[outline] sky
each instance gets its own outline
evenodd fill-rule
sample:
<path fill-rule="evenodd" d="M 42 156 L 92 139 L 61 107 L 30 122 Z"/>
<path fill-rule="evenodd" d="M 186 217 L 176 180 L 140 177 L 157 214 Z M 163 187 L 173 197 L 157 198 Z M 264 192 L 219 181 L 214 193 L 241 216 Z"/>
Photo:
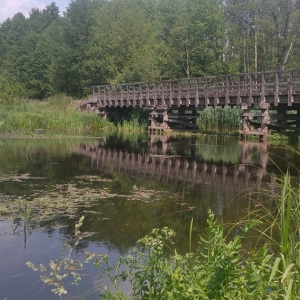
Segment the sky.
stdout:
<path fill-rule="evenodd" d="M 51 4 L 51 2 L 55 2 L 56 4 L 59 8 L 61 13 L 66 10 L 66 8 L 71 0 L 0 0 L 0 23 L 7 19 L 8 18 L 12 18 L 16 13 L 21 12 L 27 17 L 29 16 L 28 12 L 33 8 L 37 8 L 42 9 Z"/>

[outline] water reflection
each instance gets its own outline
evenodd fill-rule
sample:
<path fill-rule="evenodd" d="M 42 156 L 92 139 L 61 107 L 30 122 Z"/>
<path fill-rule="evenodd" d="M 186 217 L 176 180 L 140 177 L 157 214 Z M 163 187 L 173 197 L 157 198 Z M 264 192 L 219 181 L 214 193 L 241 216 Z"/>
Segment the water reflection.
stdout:
<path fill-rule="evenodd" d="M 30 278 L 32 271 L 23 266 L 28 259 L 35 263 L 46 262 L 60 255 L 61 247 L 64 241 L 73 247 L 74 224 L 81 215 L 86 216 L 82 231 L 95 233 L 91 236 L 84 238 L 76 248 L 78 257 L 85 250 L 111 254 L 115 261 L 120 254 L 125 254 L 135 244 L 136 240 L 149 233 L 152 228 L 167 226 L 177 231 L 175 243 L 179 252 L 184 252 L 188 245 L 187 239 L 191 217 L 194 218 L 194 234 L 200 233 L 206 225 L 206 212 L 209 207 L 226 222 L 234 222 L 243 216 L 245 210 L 250 209 L 254 201 L 262 201 L 260 193 L 256 193 L 261 186 L 272 192 L 275 187 L 274 181 L 279 167 L 284 171 L 288 166 L 292 172 L 296 172 L 296 167 L 300 162 L 296 154 L 283 148 L 270 146 L 260 143 L 240 142 L 234 137 L 203 136 L 185 139 L 151 135 L 133 135 L 105 135 L 99 139 L 41 140 L 0 140 L 0 205 L 14 199 L 30 200 L 33 204 L 42 196 L 51 193 L 52 199 L 59 196 L 67 198 L 71 205 L 74 201 L 74 194 L 67 194 L 68 187 L 82 192 L 84 200 L 92 203 L 89 207 L 81 206 L 73 215 L 61 214 L 42 221 L 29 216 L 28 223 L 22 217 L 0 222 L 0 259 L 6 261 L 0 270 L 0 283 L 5 283 L 4 296 L 10 299 L 36 299 L 38 289 L 38 299 L 54 299 L 49 289 L 42 290 L 42 283 L 37 284 L 39 278 L 36 273 Z M 20 296 L 13 286 L 19 285 L 23 287 L 21 278 L 25 275 L 26 292 Z M 95 285 L 95 279 L 90 280 L 86 279 L 83 289 L 88 289 Z M 96 299 L 97 292 L 90 296 L 85 296 L 86 299 Z M 252 192 L 243 197 L 241 193 L 247 189 Z M 55 245 L 55 253 L 48 250 Z"/>
<path fill-rule="evenodd" d="M 104 140 L 94 143 L 86 143 L 80 145 L 79 153 L 86 155 L 91 158 L 91 168 L 103 171 L 115 172 L 135 178 L 143 178 L 176 185 L 189 183 L 193 187 L 200 184 L 203 185 L 230 187 L 237 191 L 247 188 L 252 185 L 260 185 L 262 181 L 268 182 L 273 176 L 268 173 L 274 171 L 274 168 L 267 171 L 267 167 L 269 160 L 269 155 L 266 144 L 260 143 L 241 142 L 229 143 L 222 141 L 218 138 L 214 144 L 194 138 L 184 140 L 180 139 L 173 139 L 166 136 L 159 136 L 151 135 L 147 152 L 141 153 L 129 147 L 125 148 L 123 144 L 110 143 L 110 140 Z M 234 155 L 234 159 L 230 158 Z"/>

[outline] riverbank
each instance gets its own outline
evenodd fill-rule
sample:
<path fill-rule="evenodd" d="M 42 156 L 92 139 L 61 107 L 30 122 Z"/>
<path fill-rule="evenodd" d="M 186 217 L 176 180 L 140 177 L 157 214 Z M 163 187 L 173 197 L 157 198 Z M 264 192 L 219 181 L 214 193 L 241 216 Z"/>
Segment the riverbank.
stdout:
<path fill-rule="evenodd" d="M 75 109 L 79 103 L 62 94 L 54 97 L 49 98 L 43 101 L 25 100 L 15 100 L 4 103 L 0 103 L 0 134 L 28 134 L 41 129 L 49 131 L 61 131 L 67 134 L 76 134 L 86 130 L 112 129 L 115 127 L 111 123 L 98 117 L 97 115 L 91 114 L 84 114 Z"/>
<path fill-rule="evenodd" d="M 16 99 L 4 102 L 0 102 L 0 134 L 1 138 L 17 137 L 48 138 L 58 137 L 97 136 L 102 131 L 137 132 L 146 132 L 148 119 L 145 113 L 139 112 L 125 113 L 123 116 L 119 111 L 113 114 L 112 120 L 107 120 L 100 117 L 94 113 L 81 112 L 78 108 L 81 100 L 74 101 L 71 97 L 62 94 L 40 101 Z M 200 117 L 197 122 L 201 132 L 171 131 L 166 131 L 162 132 L 163 135 L 177 137 L 189 137 L 203 135 L 213 135 L 238 136 L 239 128 L 239 115 L 240 111 L 237 109 L 207 108 L 202 112 Z M 280 134 L 276 133 L 268 137 L 269 142 L 277 144 L 291 142 L 299 142 L 298 134 L 290 132 L 286 134 Z M 248 141 L 256 141 L 258 136 L 249 136 Z"/>

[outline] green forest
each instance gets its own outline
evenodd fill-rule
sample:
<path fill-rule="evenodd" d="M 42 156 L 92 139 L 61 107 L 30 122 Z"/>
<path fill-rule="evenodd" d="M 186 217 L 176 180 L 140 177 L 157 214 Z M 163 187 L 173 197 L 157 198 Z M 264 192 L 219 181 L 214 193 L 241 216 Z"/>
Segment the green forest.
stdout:
<path fill-rule="evenodd" d="M 33 99 L 42 99 L 62 93 L 77 99 L 85 97 L 89 94 L 91 85 L 183 78 L 267 70 L 292 69 L 298 68 L 300 60 L 300 0 L 295 0 L 71 0 L 65 12 L 60 12 L 55 2 L 43 9 L 32 8 L 27 18 L 20 12 L 0 24 L 0 99 L 22 98 Z"/>

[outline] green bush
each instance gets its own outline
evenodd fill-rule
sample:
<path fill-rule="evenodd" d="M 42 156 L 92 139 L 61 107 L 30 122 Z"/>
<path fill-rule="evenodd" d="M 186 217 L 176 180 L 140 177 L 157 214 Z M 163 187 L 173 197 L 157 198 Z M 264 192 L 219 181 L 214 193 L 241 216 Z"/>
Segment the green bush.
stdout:
<path fill-rule="evenodd" d="M 172 237 L 175 233 L 167 228 L 153 230 L 150 236 L 140 239 L 137 246 L 130 255 L 120 260 L 113 269 L 114 275 L 110 275 L 112 268 L 108 267 L 106 269 L 118 292 L 114 293 L 105 288 L 104 299 L 155 299 L 159 300 L 204 299 L 283 299 L 280 295 L 281 290 L 277 282 L 269 281 L 274 259 L 265 246 L 256 251 L 251 252 L 246 259 L 241 254 L 241 246 L 246 232 L 257 222 L 253 221 L 242 229 L 242 234 L 237 236 L 232 241 L 226 241 L 222 224 L 217 224 L 213 213 L 209 210 L 208 225 L 205 235 L 200 237 L 199 247 L 195 253 L 190 252 L 182 256 L 172 249 Z M 129 297 L 118 289 L 118 282 L 129 279 L 133 292 Z"/>

